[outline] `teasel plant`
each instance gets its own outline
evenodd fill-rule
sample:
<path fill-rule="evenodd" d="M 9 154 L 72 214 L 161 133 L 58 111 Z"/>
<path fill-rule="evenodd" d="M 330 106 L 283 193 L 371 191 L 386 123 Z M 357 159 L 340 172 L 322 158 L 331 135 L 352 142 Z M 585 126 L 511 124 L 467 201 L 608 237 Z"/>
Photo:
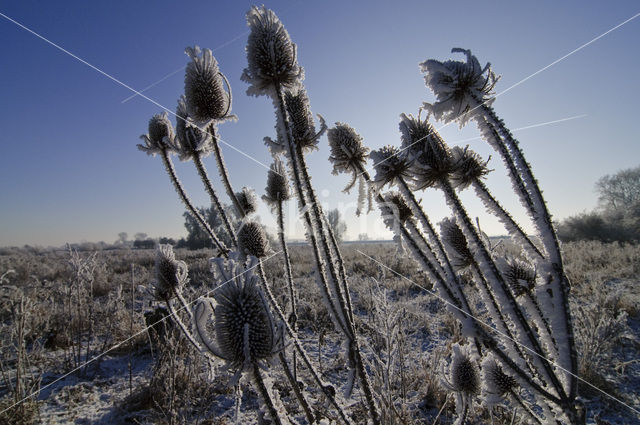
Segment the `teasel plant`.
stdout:
<path fill-rule="evenodd" d="M 380 424 L 380 416 L 375 398 L 368 379 L 364 358 L 360 350 L 343 258 L 336 240 L 319 203 L 312 184 L 305 158 L 306 153 L 317 148 L 318 138 L 327 130 L 324 121 L 320 116 L 320 130 L 316 131 L 306 91 L 303 84 L 304 71 L 297 63 L 296 48 L 284 26 L 273 11 L 263 8 L 253 7 L 247 16 L 250 32 L 246 49 L 248 64 L 241 79 L 250 84 L 247 94 L 257 96 L 266 95 L 272 99 L 276 112 L 276 139 L 264 139 L 274 156 L 282 155 L 285 159 L 303 220 L 314 255 L 317 280 L 328 311 L 336 327 L 345 337 L 350 376 L 345 393 L 350 397 L 356 376 L 364 395 L 370 418 L 374 424 Z"/>
<path fill-rule="evenodd" d="M 503 141 L 498 130 L 494 134 L 486 130 L 497 122 L 482 117 L 476 104 L 464 100 L 478 98 L 478 92 L 482 93 L 482 101 L 490 105 L 493 87 L 498 79 L 488 66 L 481 68 L 472 56 L 467 63 L 423 63 L 426 72 L 440 72 L 438 79 L 428 74 L 426 80 L 440 102 L 426 107 L 435 117 L 465 122 L 472 118 L 481 123 L 483 137 L 491 138 L 490 145 L 504 147 L 498 151 L 510 155 L 504 160 L 510 173 L 515 174 L 512 183 L 521 200 L 533 200 L 524 206 L 530 207 L 542 244 L 540 248 L 490 192 L 483 180 L 489 172 L 486 161 L 466 147 L 450 148 L 426 118 L 402 114 L 400 118 L 401 147 L 386 146 L 368 154 L 374 164 L 375 176 L 371 177 L 366 169 L 366 158 L 357 158 L 348 166 L 341 165 L 338 171 L 361 174 L 377 193 L 375 197 L 386 224 L 406 245 L 434 283 L 435 288 L 461 323 L 463 335 L 475 344 L 475 354 L 480 359 L 490 354 L 503 370 L 528 392 L 529 397 L 511 399 L 537 423 L 567 422 L 577 424 L 584 422 L 584 413 L 572 386 L 576 378 L 575 355 L 570 316 L 566 299 L 568 284 L 554 240 L 555 232 L 546 217 L 546 203 L 536 195 L 540 190 L 527 188 L 536 182 L 532 176 L 522 176 L 531 170 L 512 158 L 514 147 Z M 471 185 L 490 213 L 495 214 L 522 251 L 520 259 L 501 258 L 493 249 L 479 227 L 473 223 L 458 194 Z M 430 188 L 442 191 L 453 216 L 444 220 L 437 232 L 415 193 Z M 341 144 L 350 145 L 361 139 L 354 130 L 349 143 L 330 135 L 329 139 L 332 155 L 329 159 L 336 165 L 335 152 L 341 152 Z M 484 314 L 474 310 L 468 299 L 478 296 L 482 302 Z M 397 186 L 398 192 L 381 193 L 386 186 Z M 347 124 L 337 123 L 336 129 Z"/>

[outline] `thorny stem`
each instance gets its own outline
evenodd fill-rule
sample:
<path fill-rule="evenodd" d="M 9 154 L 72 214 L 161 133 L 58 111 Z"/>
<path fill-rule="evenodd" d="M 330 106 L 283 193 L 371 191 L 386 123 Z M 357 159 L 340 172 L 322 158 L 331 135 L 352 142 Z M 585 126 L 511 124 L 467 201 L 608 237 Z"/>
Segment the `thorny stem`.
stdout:
<path fill-rule="evenodd" d="M 324 383 L 315 369 L 304 348 L 301 344 L 292 328 L 287 321 L 285 316 L 269 285 L 261 260 L 258 258 L 258 272 L 262 286 L 273 309 L 276 313 L 279 319 L 283 324 L 287 333 L 291 339 L 296 349 L 316 383 L 320 388 L 329 401 L 336 409 L 343 422 L 347 424 L 351 424 L 343 409 L 338 403 L 334 395 L 327 384 Z"/>
<path fill-rule="evenodd" d="M 188 197 L 178 178 L 166 148 L 162 148 L 161 154 L 166 170 L 169 175 L 172 182 L 182 201 L 188 210 L 196 219 L 212 240 L 219 249 L 219 256 L 221 255 L 228 259 L 228 249 L 216 236 L 211 228 L 194 206 L 193 206 Z"/>
<path fill-rule="evenodd" d="M 297 381 L 297 378 L 289 367 L 286 360 L 284 353 L 281 351 L 279 354 L 279 360 L 287 378 L 289 381 L 296 397 L 303 409 L 307 418 L 307 421 L 311 424 L 315 423 L 315 417 L 314 417 L 308 402 L 304 396 Z M 294 356 L 296 354 L 294 351 Z"/>
<path fill-rule="evenodd" d="M 272 420 L 278 425 L 283 425 L 287 423 L 282 421 L 275 406 L 274 402 L 271 398 L 268 390 L 265 384 L 260 371 L 260 367 L 254 361 L 252 371 L 253 378 L 255 382 L 259 392 L 268 410 Z"/>
<path fill-rule="evenodd" d="M 211 124 L 208 128 L 208 132 L 212 138 L 212 145 L 214 149 L 214 154 L 219 172 L 228 195 L 238 213 L 239 217 L 243 218 L 247 215 L 239 202 L 234 192 L 229 178 L 229 174 L 224 161 L 220 147 L 219 148 L 218 138 L 215 125 Z"/>
<path fill-rule="evenodd" d="M 167 306 L 173 321 L 178 325 L 184 335 L 191 344 L 195 347 L 197 351 L 202 351 L 202 348 L 182 321 L 178 315 L 178 313 L 172 304 L 170 299 L 166 299 L 165 302 Z"/>
<path fill-rule="evenodd" d="M 226 230 L 230 238 L 233 247 L 237 248 L 237 238 L 235 233 L 226 213 L 223 208 L 210 180 L 207 172 L 199 152 L 194 152 L 193 159 L 195 165 L 209 195 L 211 200 L 223 221 Z"/>

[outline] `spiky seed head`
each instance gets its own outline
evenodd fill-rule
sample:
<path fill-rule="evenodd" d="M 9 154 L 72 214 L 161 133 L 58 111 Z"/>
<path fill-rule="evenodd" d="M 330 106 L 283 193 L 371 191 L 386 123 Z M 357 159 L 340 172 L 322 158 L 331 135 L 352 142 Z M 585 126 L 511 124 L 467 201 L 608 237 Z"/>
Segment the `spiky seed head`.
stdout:
<path fill-rule="evenodd" d="M 289 88 L 302 78 L 302 69 L 298 65 L 296 59 L 296 47 L 282 23 L 272 10 L 267 9 L 263 6 L 259 8 L 254 6 L 247 14 L 247 21 L 250 31 L 246 48 L 248 66 L 244 71 L 242 79 L 252 85 L 247 93 L 257 95 L 262 94 L 277 85 Z"/>
<path fill-rule="evenodd" d="M 503 398 L 517 388 L 518 384 L 514 377 L 506 374 L 494 358 L 483 362 L 482 367 L 482 372 L 487 389 L 490 394 L 498 397 Z"/>
<path fill-rule="evenodd" d="M 138 148 L 150 155 L 154 155 L 168 149 L 172 149 L 174 141 L 174 131 L 166 111 L 162 113 L 154 115 L 149 121 L 148 126 L 148 133 L 139 137 L 145 142 L 144 145 L 138 143 Z"/>
<path fill-rule="evenodd" d="M 414 186 L 416 190 L 437 186 L 441 180 L 447 178 L 453 169 L 453 165 L 449 149 L 442 138 L 428 122 L 428 117 L 423 120 L 418 115 L 417 119 L 411 115 L 401 114 L 401 120 L 399 124 L 399 128 L 402 135 L 402 143 L 401 148 L 406 152 L 412 164 L 411 168 L 414 175 Z"/>
<path fill-rule="evenodd" d="M 334 128 L 329 129 L 327 135 L 331 153 L 329 159 L 333 166 L 333 174 L 337 175 L 339 172 L 352 173 L 350 174 L 358 173 L 365 168 L 369 150 L 363 143 L 363 139 L 352 127 L 345 123 L 337 122 Z"/>
<path fill-rule="evenodd" d="M 387 184 L 391 185 L 395 184 L 397 179 L 401 178 L 407 180 L 411 180 L 410 165 L 405 153 L 393 146 L 385 146 L 370 153 L 370 157 L 374 164 L 376 172 L 373 182 L 379 190 Z"/>
<path fill-rule="evenodd" d="M 453 187 L 461 190 L 466 188 L 473 182 L 487 175 L 490 171 L 487 167 L 488 161 L 483 161 L 481 156 L 467 147 L 463 148 L 457 146 L 451 149 L 451 156 L 454 166 L 453 171 L 450 176 L 450 181 Z"/>
<path fill-rule="evenodd" d="M 261 258 L 265 256 L 269 249 L 268 239 L 263 227 L 257 222 L 250 221 L 244 223 L 238 232 L 238 248 L 242 257 L 253 256 L 257 258 Z"/>
<path fill-rule="evenodd" d="M 271 166 L 267 176 L 267 185 L 265 189 L 265 195 L 261 198 L 270 205 L 274 206 L 281 202 L 289 200 L 291 195 L 289 184 L 286 173 L 285 167 L 280 159 L 275 159 L 273 164 Z"/>
<path fill-rule="evenodd" d="M 386 207 L 391 209 L 394 216 L 397 216 L 398 220 L 402 223 L 413 217 L 413 213 L 411 209 L 400 192 L 394 191 L 390 191 L 384 195 L 384 199 L 386 203 Z"/>
<path fill-rule="evenodd" d="M 254 190 L 247 187 L 243 187 L 240 192 L 235 193 L 237 199 L 246 216 L 257 211 L 258 205 L 257 197 Z"/>
<path fill-rule="evenodd" d="M 191 59 L 186 68 L 185 79 L 185 100 L 188 113 L 191 118 L 197 122 L 204 124 L 225 118 L 230 109 L 230 95 L 225 90 L 223 77 L 219 70 L 218 65 L 210 49 L 201 49 L 196 45 L 195 47 L 186 47 L 185 52 Z"/>
<path fill-rule="evenodd" d="M 437 120 L 443 120 L 447 122 L 458 120 L 461 128 L 469 120 L 480 113 L 479 109 L 475 109 L 478 101 L 487 104 L 493 101 L 493 89 L 499 78 L 491 69 L 489 62 L 482 68 L 476 57 L 472 55 L 470 50 L 454 48 L 451 53 L 460 52 L 466 54 L 466 62 L 450 60 L 442 62 L 435 60 L 428 60 L 420 64 L 422 72 L 426 74 L 425 79 L 426 84 L 433 92 L 437 99 L 435 103 L 425 105 L 434 115 Z"/>
<path fill-rule="evenodd" d="M 453 218 L 445 218 L 439 223 L 441 238 L 450 257 L 451 264 L 456 270 L 461 271 L 470 267 L 474 262 L 473 254 L 468 245 L 467 240 L 462 230 Z"/>
<path fill-rule="evenodd" d="M 255 275 L 244 277 L 237 277 L 221 286 L 214 296 L 216 303 L 214 310 L 215 321 L 214 325 L 216 340 L 222 356 L 236 368 L 240 368 L 247 360 L 247 354 L 253 362 L 271 357 L 277 349 L 277 341 L 272 318 L 265 300 L 261 292 L 256 285 L 257 279 Z"/>
<path fill-rule="evenodd" d="M 449 370 L 449 377 L 451 386 L 454 391 L 470 395 L 477 394 L 480 390 L 480 382 L 478 370 L 472 358 L 468 352 L 468 348 L 464 348 L 457 344 L 453 344 L 453 355 Z"/>
<path fill-rule="evenodd" d="M 523 261 L 515 259 L 512 259 L 501 262 L 504 277 L 516 297 L 532 292 L 536 285 L 537 273 L 534 267 L 531 266 Z"/>
<path fill-rule="evenodd" d="M 198 154 L 205 157 L 212 152 L 211 138 L 207 132 L 203 131 L 198 127 L 189 121 L 185 96 L 180 97 L 176 110 L 175 149 L 182 161 L 191 160 L 194 155 Z"/>
<path fill-rule="evenodd" d="M 302 86 L 297 86 L 285 92 L 285 104 L 287 112 L 291 125 L 291 130 L 294 143 L 304 151 L 317 149 L 318 139 L 318 135 L 316 132 L 307 94 Z"/>
<path fill-rule="evenodd" d="M 175 295 L 175 291 L 184 286 L 188 280 L 188 269 L 185 262 L 176 260 L 174 252 L 171 245 L 165 244 L 159 244 L 156 250 L 155 263 L 155 281 L 154 286 L 156 297 L 161 300 L 167 300 L 171 298 Z"/>

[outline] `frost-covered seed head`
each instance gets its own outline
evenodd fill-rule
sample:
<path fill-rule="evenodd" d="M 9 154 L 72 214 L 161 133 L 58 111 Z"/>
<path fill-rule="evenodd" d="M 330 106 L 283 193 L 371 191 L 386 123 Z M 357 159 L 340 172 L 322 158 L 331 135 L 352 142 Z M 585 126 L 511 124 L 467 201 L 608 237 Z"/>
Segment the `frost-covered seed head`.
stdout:
<path fill-rule="evenodd" d="M 384 199 L 386 203 L 386 207 L 392 209 L 392 213 L 397 216 L 400 222 L 403 223 L 412 217 L 413 217 L 413 213 L 403 197 L 400 192 L 395 191 L 391 191 L 384 195 Z"/>
<path fill-rule="evenodd" d="M 385 146 L 370 153 L 370 157 L 374 164 L 376 172 L 373 181 L 379 190 L 387 184 L 392 185 L 396 183 L 396 179 L 411 179 L 410 166 L 405 153 L 393 146 Z"/>
<path fill-rule="evenodd" d="M 483 161 L 480 155 L 469 149 L 456 146 L 451 149 L 451 153 L 452 161 L 454 165 L 454 169 L 450 177 L 451 184 L 456 188 L 461 190 L 466 188 L 473 182 L 483 177 L 488 174 L 490 170 L 487 167 L 488 161 Z"/>
<path fill-rule="evenodd" d="M 489 62 L 482 68 L 476 57 L 472 55 L 470 50 L 454 48 L 451 53 L 460 52 L 466 54 L 466 62 L 450 60 L 442 62 L 432 59 L 421 63 L 421 69 L 425 74 L 426 85 L 431 89 L 438 100 L 433 105 L 425 104 L 434 115 L 437 120 L 443 120 L 447 122 L 459 120 L 461 127 L 471 118 L 480 111 L 475 110 L 476 100 L 488 103 L 492 101 L 493 89 L 499 77 L 491 70 Z"/>
<path fill-rule="evenodd" d="M 276 350 L 277 340 L 274 330 L 273 321 L 265 300 L 262 294 L 256 285 L 257 279 L 253 275 L 251 279 L 245 279 L 237 278 L 221 286 L 214 296 L 216 303 L 214 311 L 215 321 L 215 336 L 221 354 L 237 368 L 241 367 L 246 360 L 245 353 L 249 354 L 253 362 L 271 357 Z M 248 332 L 248 338 L 245 338 L 245 328 Z M 248 347 L 245 346 L 248 341 Z"/>
<path fill-rule="evenodd" d="M 299 86 L 291 90 L 285 91 L 285 103 L 287 112 L 291 125 L 291 130 L 294 143 L 300 147 L 304 151 L 312 150 L 317 148 L 318 141 L 313 118 L 310 108 L 309 101 L 306 92 L 303 87 Z"/>
<path fill-rule="evenodd" d="M 258 204 L 256 195 L 254 190 L 246 187 L 243 187 L 241 191 L 235 194 L 237 199 L 245 214 L 246 215 L 251 214 L 257 211 Z"/>
<path fill-rule="evenodd" d="M 188 271 L 186 263 L 176 260 L 174 252 L 171 245 L 165 244 L 161 244 L 157 246 L 155 261 L 155 281 L 154 286 L 156 297 L 161 300 L 167 300 L 171 298 L 175 295 L 175 291 L 185 285 L 188 279 L 187 275 Z"/>
<path fill-rule="evenodd" d="M 224 118 L 230 110 L 230 95 L 224 90 L 224 80 L 210 49 L 201 49 L 197 46 L 185 48 L 185 53 L 191 58 L 191 62 L 187 65 L 185 77 L 185 97 L 187 110 L 190 117 L 201 123 L 206 123 Z"/>
<path fill-rule="evenodd" d="M 331 153 L 329 159 L 333 166 L 333 174 L 337 174 L 341 172 L 350 173 L 357 173 L 365 168 L 369 150 L 363 143 L 362 137 L 350 126 L 344 123 L 337 122 L 335 127 L 329 129 L 327 135 Z"/>
<path fill-rule="evenodd" d="M 472 359 L 468 354 L 465 349 L 462 349 L 457 343 L 453 347 L 453 358 L 449 369 L 450 377 L 449 375 L 451 385 L 453 390 L 459 392 L 471 395 L 479 392 L 480 388 L 480 381 L 478 371 Z"/>
<path fill-rule="evenodd" d="M 401 114 L 401 120 L 399 126 L 400 131 L 402 135 L 402 149 L 407 152 L 407 156 L 411 159 L 412 164 L 411 168 L 414 174 L 414 184 L 416 191 L 429 187 L 433 187 L 437 185 L 440 180 L 447 178 L 449 174 L 453 169 L 453 165 L 448 147 L 436 131 L 428 122 L 428 117 L 423 120 L 419 117 L 416 118 L 411 115 Z"/>
<path fill-rule="evenodd" d="M 265 194 L 262 198 L 264 201 L 273 206 L 281 202 L 289 200 L 291 195 L 285 168 L 281 160 L 276 159 L 270 168 L 267 178 L 267 185 L 265 189 Z"/>
<path fill-rule="evenodd" d="M 166 111 L 162 113 L 154 115 L 149 121 L 148 126 L 148 133 L 139 137 L 145 142 L 144 145 L 140 144 L 139 143 L 138 148 L 150 155 L 154 155 L 163 151 L 164 150 L 173 148 L 174 138 L 174 133 L 173 128 Z"/>
<path fill-rule="evenodd" d="M 503 274 L 505 279 L 511 288 L 515 296 L 518 297 L 527 293 L 532 293 L 536 283 L 537 273 L 535 269 L 526 263 L 522 261 L 514 259 L 503 263 Z"/>
<path fill-rule="evenodd" d="M 505 373 L 500 365 L 495 360 L 483 363 L 483 374 L 487 388 L 491 394 L 501 397 L 504 397 L 513 391 L 518 385 L 515 378 Z"/>
<path fill-rule="evenodd" d="M 212 152 L 212 148 L 211 139 L 208 133 L 203 131 L 199 128 L 188 121 L 188 113 L 184 95 L 180 97 L 176 110 L 176 125 L 175 148 L 180 157 L 184 161 L 191 160 L 196 153 L 204 157 L 208 155 Z"/>
<path fill-rule="evenodd" d="M 253 86 L 248 90 L 256 94 L 264 93 L 266 89 L 278 85 L 289 87 L 295 84 L 302 75 L 302 69 L 297 65 L 296 56 L 296 47 L 283 25 L 274 12 L 264 7 L 259 8 L 254 6 L 247 14 L 247 21 L 250 31 L 246 48 L 248 65 L 243 74 L 243 79 Z"/>
<path fill-rule="evenodd" d="M 269 249 L 268 238 L 262 226 L 256 222 L 249 221 L 249 222 L 244 223 L 238 232 L 238 248 L 242 257 L 251 256 L 258 258 L 264 257 Z"/>
<path fill-rule="evenodd" d="M 461 271 L 471 266 L 474 262 L 473 254 L 469 248 L 464 234 L 454 219 L 450 218 L 444 218 L 440 223 L 440 234 L 451 260 L 451 264 L 456 270 Z"/>

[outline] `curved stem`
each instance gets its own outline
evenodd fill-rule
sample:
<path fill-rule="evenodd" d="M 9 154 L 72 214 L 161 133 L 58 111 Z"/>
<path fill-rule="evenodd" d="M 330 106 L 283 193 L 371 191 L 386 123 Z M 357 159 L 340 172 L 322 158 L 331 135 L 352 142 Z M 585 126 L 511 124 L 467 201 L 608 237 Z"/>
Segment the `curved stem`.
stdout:
<path fill-rule="evenodd" d="M 162 149 L 161 154 L 165 167 L 176 190 L 187 209 L 194 217 L 206 232 L 219 250 L 219 256 L 221 255 L 228 259 L 228 248 L 218 239 L 213 231 L 202 216 L 192 204 L 188 197 L 177 176 L 172 162 L 166 149 Z"/>

